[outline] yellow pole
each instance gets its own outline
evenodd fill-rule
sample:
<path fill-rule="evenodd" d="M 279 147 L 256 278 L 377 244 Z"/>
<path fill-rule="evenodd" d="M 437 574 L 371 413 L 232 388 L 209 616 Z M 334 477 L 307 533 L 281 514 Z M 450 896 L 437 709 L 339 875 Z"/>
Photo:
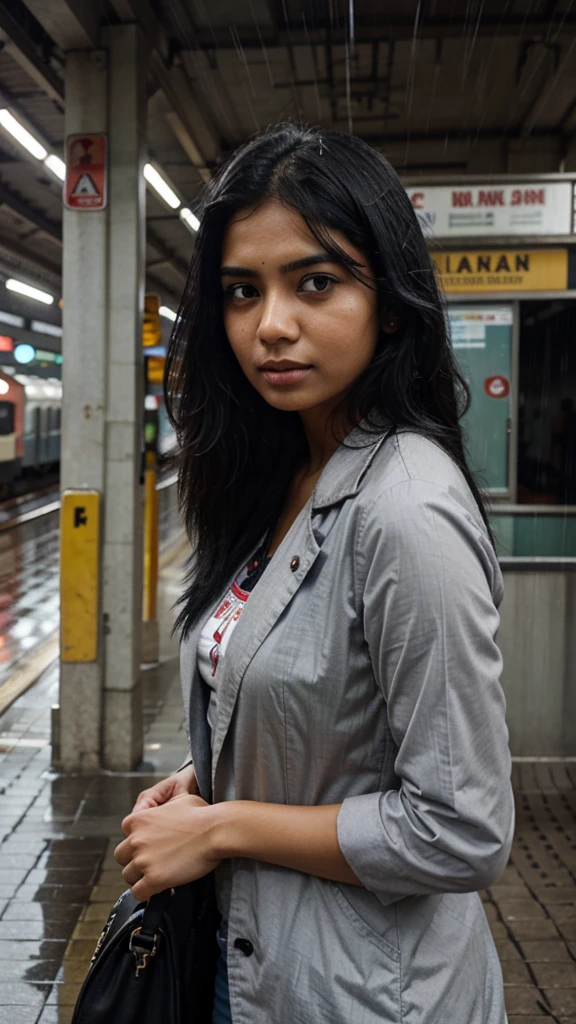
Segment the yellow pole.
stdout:
<path fill-rule="evenodd" d="M 156 487 L 157 479 L 156 456 L 155 451 L 146 451 L 145 485 L 144 544 L 144 576 L 143 599 L 143 622 L 155 621 L 157 616 L 157 598 L 159 559 L 159 528 L 158 524 L 159 514 L 158 494 Z"/>

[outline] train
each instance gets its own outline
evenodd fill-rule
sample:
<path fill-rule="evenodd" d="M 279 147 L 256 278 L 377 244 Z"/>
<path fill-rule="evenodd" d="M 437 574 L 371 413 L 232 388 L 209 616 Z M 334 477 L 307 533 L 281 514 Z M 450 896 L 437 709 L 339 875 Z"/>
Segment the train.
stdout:
<path fill-rule="evenodd" d="M 55 378 L 45 379 L 17 373 L 13 376 L 0 372 L 0 493 L 9 493 L 13 482 L 26 473 L 42 474 L 59 463 L 60 447 L 62 392 L 61 381 Z"/>
<path fill-rule="evenodd" d="M 0 499 L 11 495 L 15 481 L 25 475 L 41 475 L 57 469 L 60 459 L 62 390 L 61 381 L 55 378 L 44 379 L 19 373 L 11 375 L 0 371 Z M 175 448 L 175 436 L 167 416 L 162 399 L 158 397 L 159 426 L 158 453 L 160 461 L 170 460 Z"/>

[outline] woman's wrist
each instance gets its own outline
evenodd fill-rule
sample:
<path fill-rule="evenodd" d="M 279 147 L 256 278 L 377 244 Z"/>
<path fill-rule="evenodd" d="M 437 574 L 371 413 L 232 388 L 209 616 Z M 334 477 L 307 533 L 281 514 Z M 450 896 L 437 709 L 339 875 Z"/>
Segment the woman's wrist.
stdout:
<path fill-rule="evenodd" d="M 221 860 L 233 857 L 245 856 L 247 854 L 242 849 L 241 835 L 243 822 L 246 818 L 250 805 L 250 801 L 223 801 L 211 806 L 209 812 L 211 821 L 210 836 L 210 852 L 214 859 Z"/>

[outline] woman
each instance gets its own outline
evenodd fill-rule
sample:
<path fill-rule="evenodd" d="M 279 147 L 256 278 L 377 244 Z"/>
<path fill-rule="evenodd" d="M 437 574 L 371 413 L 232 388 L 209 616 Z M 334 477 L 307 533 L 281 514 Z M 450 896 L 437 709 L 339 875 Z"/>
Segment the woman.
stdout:
<path fill-rule="evenodd" d="M 499 652 L 495 643 L 502 581 L 480 495 L 467 465 L 458 421 L 467 389 L 452 360 L 444 311 L 425 243 L 401 183 L 384 158 L 353 136 L 286 124 L 255 137 L 233 156 L 208 190 L 186 292 L 169 354 L 168 396 L 182 445 L 181 495 L 195 556 L 181 608 L 183 684 L 194 764 L 140 795 L 116 854 L 138 899 L 215 871 L 223 922 L 213 1024 L 243 1024 L 504 1024 L 501 969 L 477 891 L 495 881 L 506 864 L 513 832 L 513 805 Z"/>

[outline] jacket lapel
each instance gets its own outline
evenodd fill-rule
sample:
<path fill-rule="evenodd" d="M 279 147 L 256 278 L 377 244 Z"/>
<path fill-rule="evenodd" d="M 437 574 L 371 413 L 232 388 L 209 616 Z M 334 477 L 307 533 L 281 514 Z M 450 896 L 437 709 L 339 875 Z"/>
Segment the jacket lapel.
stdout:
<path fill-rule="evenodd" d="M 212 784 L 214 785 L 221 750 L 231 722 L 239 691 L 248 666 L 280 616 L 308 574 L 320 550 L 312 529 L 311 515 L 312 497 L 301 511 L 273 556 L 263 575 L 252 592 L 227 646 L 223 675 L 218 693 L 218 713 L 212 748 Z"/>
<path fill-rule="evenodd" d="M 206 617 L 202 614 L 187 637 L 182 641 L 180 653 L 180 674 L 191 753 L 200 794 L 205 801 L 211 802 L 211 758 L 210 731 L 207 719 L 209 696 L 208 688 L 201 678 L 198 668 L 198 641 Z"/>

